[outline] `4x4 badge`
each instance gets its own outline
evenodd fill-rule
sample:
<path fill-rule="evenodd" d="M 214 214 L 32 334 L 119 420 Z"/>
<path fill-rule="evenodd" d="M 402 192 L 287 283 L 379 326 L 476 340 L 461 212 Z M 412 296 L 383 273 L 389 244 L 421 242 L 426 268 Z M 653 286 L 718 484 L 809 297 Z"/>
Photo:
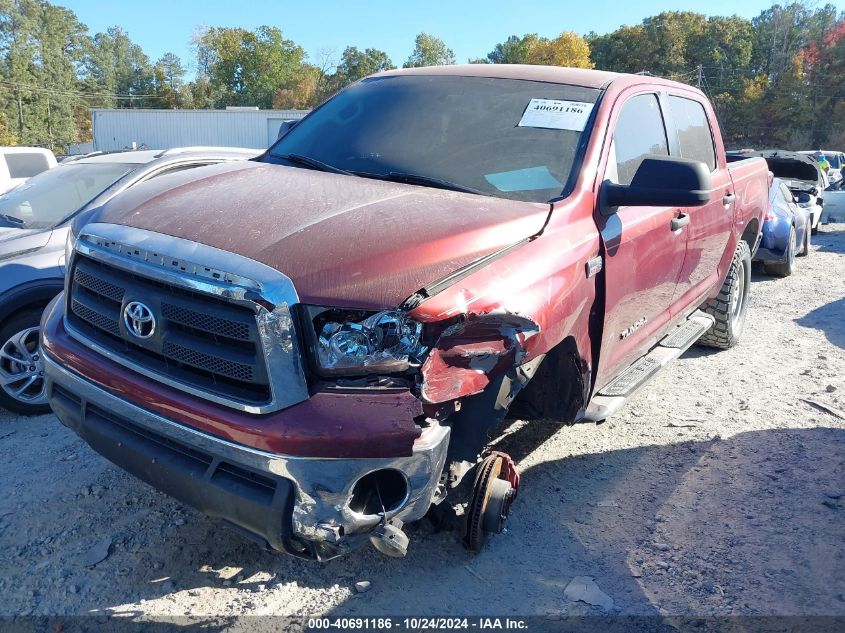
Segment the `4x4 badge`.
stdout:
<path fill-rule="evenodd" d="M 156 326 L 156 321 L 152 311 L 147 305 L 137 301 L 132 301 L 125 306 L 123 313 L 123 318 L 127 331 L 136 338 L 145 339 L 149 338 L 154 334 Z"/>

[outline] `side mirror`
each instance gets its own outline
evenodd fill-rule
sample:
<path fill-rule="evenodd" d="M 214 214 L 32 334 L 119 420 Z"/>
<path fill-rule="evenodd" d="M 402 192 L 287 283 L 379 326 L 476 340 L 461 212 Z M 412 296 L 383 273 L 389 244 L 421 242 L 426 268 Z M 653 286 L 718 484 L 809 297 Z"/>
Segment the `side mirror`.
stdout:
<path fill-rule="evenodd" d="M 602 211 L 606 216 L 615 213 L 617 207 L 626 206 L 673 206 L 688 207 L 705 205 L 710 201 L 712 188 L 709 170 L 704 163 L 679 157 L 659 156 L 644 159 L 635 173 L 630 185 L 621 185 L 606 181 L 602 184 Z"/>
<path fill-rule="evenodd" d="M 300 120 L 286 120 L 281 123 L 277 136 L 277 140 L 281 138 L 289 132 Z"/>

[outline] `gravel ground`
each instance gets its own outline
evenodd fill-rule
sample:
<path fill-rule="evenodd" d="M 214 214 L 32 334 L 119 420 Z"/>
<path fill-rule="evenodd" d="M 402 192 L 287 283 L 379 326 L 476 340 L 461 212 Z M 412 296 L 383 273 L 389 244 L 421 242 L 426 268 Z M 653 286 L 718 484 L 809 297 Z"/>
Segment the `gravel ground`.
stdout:
<path fill-rule="evenodd" d="M 25 420 L 0 411 L 0 616 L 101 614 L 238 616 L 243 614 L 340 615 L 414 614 L 573 615 L 592 613 L 705 615 L 742 614 L 845 615 L 845 420 L 803 401 L 808 399 L 845 411 L 845 232 L 827 229 L 816 237 L 810 258 L 798 260 L 798 273 L 784 280 L 755 275 L 743 342 L 727 353 L 694 348 L 644 388 L 620 414 L 605 423 L 561 428 L 551 423 L 513 424 L 500 441 L 520 462 L 524 481 L 505 534 L 491 538 L 481 555 L 467 554 L 454 533 L 434 531 L 427 523 L 410 527 L 411 547 L 405 560 L 389 559 L 368 548 L 344 559 L 320 565 L 268 553 L 127 475 L 98 456 L 51 416 Z M 588 606 L 567 586 L 578 575 L 594 578 L 602 606 Z M 370 581 L 369 591 L 356 592 L 357 581 Z"/>

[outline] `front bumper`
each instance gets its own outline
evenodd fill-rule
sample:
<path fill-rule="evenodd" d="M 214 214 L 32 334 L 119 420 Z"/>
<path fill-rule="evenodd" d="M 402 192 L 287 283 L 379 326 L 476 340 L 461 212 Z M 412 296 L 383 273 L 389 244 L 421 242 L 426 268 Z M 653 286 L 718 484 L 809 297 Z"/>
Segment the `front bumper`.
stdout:
<path fill-rule="evenodd" d="M 241 445 L 175 422 L 116 396 L 68 369 L 45 352 L 45 369 L 48 399 L 58 418 L 107 459 L 153 486 L 211 516 L 221 520 L 272 549 L 319 560 L 335 558 L 366 542 L 374 529 L 385 520 L 397 518 L 405 522 L 417 521 L 426 513 L 435 494 L 446 459 L 450 429 L 436 425 L 425 428 L 410 456 L 377 458 L 311 458 L 286 456 Z M 387 515 L 358 513 L 350 507 L 354 485 L 364 476 L 382 468 L 400 471 L 407 484 L 407 495 Z"/>

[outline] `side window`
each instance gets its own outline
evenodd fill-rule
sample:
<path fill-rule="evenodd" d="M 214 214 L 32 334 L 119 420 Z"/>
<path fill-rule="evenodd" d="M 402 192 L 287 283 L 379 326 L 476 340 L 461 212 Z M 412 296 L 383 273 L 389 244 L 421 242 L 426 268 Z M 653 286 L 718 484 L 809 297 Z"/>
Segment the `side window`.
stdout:
<path fill-rule="evenodd" d="M 701 103 L 690 99 L 670 95 L 668 99 L 670 115 L 676 134 L 681 157 L 699 161 L 705 163 L 711 171 L 716 169 L 716 160 L 712 132 L 704 109 Z"/>
<path fill-rule="evenodd" d="M 34 153 L 17 152 L 10 153 L 5 156 L 11 178 L 29 178 L 38 174 L 48 169 L 49 165 L 46 156 L 41 153 Z"/>
<path fill-rule="evenodd" d="M 657 97 L 653 94 L 646 94 L 633 97 L 624 104 L 615 127 L 606 177 L 619 184 L 626 185 L 630 184 L 636 171 L 644 159 L 650 155 L 659 155 L 668 156 L 668 146 L 666 134 Z M 615 159 L 615 173 L 611 163 Z"/>

